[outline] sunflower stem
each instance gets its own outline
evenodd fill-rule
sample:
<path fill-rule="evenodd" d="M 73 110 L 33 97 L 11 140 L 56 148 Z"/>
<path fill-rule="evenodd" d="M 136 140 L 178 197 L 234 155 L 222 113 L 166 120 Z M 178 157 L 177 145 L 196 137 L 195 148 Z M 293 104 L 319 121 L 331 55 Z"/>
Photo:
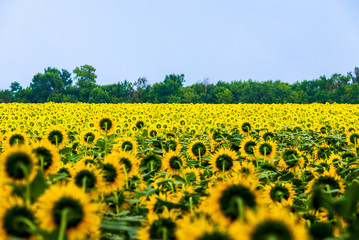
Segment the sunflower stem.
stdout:
<path fill-rule="evenodd" d="M 153 161 L 150 161 L 150 167 L 151 173 L 153 170 L 154 166 L 153 165 Z"/>
<path fill-rule="evenodd" d="M 25 176 L 26 183 L 25 190 L 25 197 L 26 203 L 29 207 L 31 204 L 31 193 L 29 179 L 29 175 L 27 167 L 22 163 L 19 163 L 18 165 L 23 172 L 23 173 Z"/>
<path fill-rule="evenodd" d="M 56 146 L 58 149 L 58 137 L 59 136 L 55 135 L 55 140 Z"/>
<path fill-rule="evenodd" d="M 162 229 L 162 240 L 167 240 L 168 239 L 167 234 L 167 230 L 164 226 Z"/>
<path fill-rule="evenodd" d="M 190 209 L 191 213 L 193 213 L 193 200 L 191 196 L 189 199 Z"/>
<path fill-rule="evenodd" d="M 67 219 L 68 211 L 70 211 L 66 208 L 62 210 L 61 215 L 60 229 L 59 230 L 58 240 L 64 240 L 65 236 L 65 234 L 67 226 Z"/>
<path fill-rule="evenodd" d="M 241 221 L 244 221 L 244 209 L 243 202 L 242 198 L 237 198 L 236 201 L 238 209 L 238 215 Z"/>
<path fill-rule="evenodd" d="M 119 214 L 118 198 L 118 195 L 116 190 L 114 191 L 113 192 L 114 196 L 116 199 L 116 204 L 115 202 L 116 209 L 116 213 Z"/>
<path fill-rule="evenodd" d="M 185 179 L 185 184 L 187 185 L 188 184 L 187 179 L 184 172 L 182 165 L 182 163 L 181 165 L 179 161 L 175 161 L 179 164 L 181 172 L 183 176 L 184 181 Z"/>
<path fill-rule="evenodd" d="M 44 159 L 42 155 L 39 156 L 40 160 L 40 165 L 41 171 L 45 172 L 44 171 Z"/>
<path fill-rule="evenodd" d="M 87 177 L 85 176 L 82 180 L 82 188 L 84 193 L 86 193 L 86 185 Z"/>
<path fill-rule="evenodd" d="M 225 165 L 226 161 L 223 160 L 222 163 L 222 181 L 225 181 Z"/>
<path fill-rule="evenodd" d="M 36 231 L 37 229 L 35 225 L 31 220 L 27 218 L 22 216 L 19 216 L 15 218 L 15 223 L 23 223 L 28 226 L 30 231 L 29 231 L 30 233 Z M 43 240 L 43 236 L 42 236 L 39 234 L 37 234 L 37 238 L 41 240 Z"/>
<path fill-rule="evenodd" d="M 201 150 L 202 149 L 198 148 L 199 156 L 198 155 L 199 159 L 199 167 L 201 167 Z"/>
<path fill-rule="evenodd" d="M 129 188 L 128 183 L 128 176 L 126 166 L 127 165 L 123 164 L 123 169 L 125 174 L 125 178 L 126 188 L 127 190 Z"/>

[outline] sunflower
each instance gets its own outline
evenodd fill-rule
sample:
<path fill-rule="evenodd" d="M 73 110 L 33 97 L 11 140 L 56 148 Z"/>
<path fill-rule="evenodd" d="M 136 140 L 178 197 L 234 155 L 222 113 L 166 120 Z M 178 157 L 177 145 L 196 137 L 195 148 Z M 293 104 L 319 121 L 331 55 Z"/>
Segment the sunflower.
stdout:
<path fill-rule="evenodd" d="M 130 177 L 134 176 L 134 175 L 138 174 L 138 169 L 139 171 L 138 165 L 139 161 L 137 157 L 132 153 L 127 151 L 120 151 L 118 152 L 114 152 L 109 155 L 109 157 L 111 157 L 115 159 L 119 164 L 123 165 L 126 171 L 127 176 Z"/>
<path fill-rule="evenodd" d="M 280 159 L 279 164 L 278 162 L 279 167 L 292 170 L 292 171 L 296 171 L 302 167 L 303 167 L 304 160 L 300 152 L 297 148 L 286 148 L 284 149 L 283 149 L 280 155 Z"/>
<path fill-rule="evenodd" d="M 239 164 L 238 169 L 238 173 L 241 177 L 246 178 L 250 178 L 254 177 L 257 173 L 257 169 L 256 171 L 255 167 L 252 162 L 246 161 L 247 160 L 242 160 Z"/>
<path fill-rule="evenodd" d="M 240 133 L 245 136 L 248 136 L 252 129 L 252 127 L 250 123 L 246 121 L 242 123 L 241 123 L 239 127 Z"/>
<path fill-rule="evenodd" d="M 110 133 L 115 129 L 114 122 L 110 116 L 106 116 L 98 119 L 96 125 L 99 132 L 107 134 Z"/>
<path fill-rule="evenodd" d="M 323 173 L 321 174 L 318 173 L 314 173 L 315 178 L 310 181 L 307 185 L 305 193 L 309 193 L 313 192 L 314 189 L 321 188 L 328 191 L 336 190 L 340 190 L 338 191 L 333 191 L 333 192 L 329 194 L 334 197 L 336 197 L 340 195 L 344 192 L 344 186 L 343 181 L 340 176 L 336 173 L 336 168 L 332 165 L 329 170 L 329 171 L 325 169 Z"/>
<path fill-rule="evenodd" d="M 140 166 L 140 168 L 146 168 L 145 172 L 154 171 L 152 170 L 158 171 L 164 168 L 163 167 L 163 166 L 161 157 L 156 154 L 152 153 L 149 154 L 144 156 L 141 161 Z"/>
<path fill-rule="evenodd" d="M 236 240 L 236 235 L 232 235 L 222 226 L 218 226 L 214 224 L 211 220 L 204 216 L 200 216 L 192 217 L 187 216 L 179 221 L 177 230 L 176 231 L 176 239 L 181 240 Z M 241 236 L 238 233 L 237 237 Z"/>
<path fill-rule="evenodd" d="M 179 139 L 171 138 L 169 139 L 167 139 L 163 144 L 163 148 L 165 152 L 174 151 L 180 152 L 181 150 L 181 145 L 178 140 Z"/>
<path fill-rule="evenodd" d="M 284 208 L 276 208 L 272 210 L 268 209 L 264 207 L 260 207 L 257 211 L 250 211 L 250 210 L 246 212 L 247 219 L 246 223 L 238 221 L 231 225 L 229 232 L 236 236 L 240 236 L 240 239 L 247 240 L 272 239 L 291 240 L 309 240 L 310 238 L 307 230 L 305 226 L 305 222 L 298 220 L 298 217 L 290 212 Z"/>
<path fill-rule="evenodd" d="M 139 240 L 160 239 L 176 239 L 175 236 L 175 231 L 177 227 L 177 225 L 176 218 L 178 214 L 175 213 L 174 210 L 169 211 L 166 207 L 163 212 L 161 214 L 157 215 L 148 215 L 148 219 L 149 220 L 144 223 L 145 226 L 143 227 L 137 232 Z"/>
<path fill-rule="evenodd" d="M 120 138 L 118 143 L 112 147 L 118 151 L 132 152 L 133 154 L 137 154 L 138 152 L 138 145 L 136 140 L 131 137 L 122 137 L 124 138 Z"/>
<path fill-rule="evenodd" d="M 268 159 L 272 159 L 275 157 L 277 149 L 277 146 L 275 142 L 271 141 L 263 141 L 265 142 L 261 142 L 255 147 L 254 154 L 257 158 Z"/>
<path fill-rule="evenodd" d="M 346 141 L 348 144 L 349 145 L 354 145 L 356 147 L 358 145 L 359 141 L 359 133 L 357 131 L 353 131 L 351 132 L 347 132 L 346 135 L 347 137 Z"/>
<path fill-rule="evenodd" d="M 208 150 L 206 146 L 205 142 L 204 142 L 200 140 L 194 140 L 188 145 L 188 149 L 187 152 L 189 156 L 193 159 L 197 159 L 205 157 L 208 153 Z"/>
<path fill-rule="evenodd" d="M 25 144 L 28 144 L 28 141 L 27 134 L 23 132 L 19 131 L 15 131 L 11 132 L 11 131 L 5 134 L 3 138 L 3 148 L 6 149 L 13 146 Z"/>
<path fill-rule="evenodd" d="M 217 222 L 225 222 L 229 223 L 234 221 L 237 219 L 245 219 L 245 209 L 253 209 L 257 207 L 261 202 L 260 195 L 258 190 L 256 190 L 256 182 L 252 179 L 246 179 L 239 177 L 230 177 L 224 182 L 218 182 L 216 186 L 209 190 L 210 196 L 204 204 L 207 208 L 208 213 L 211 214 L 213 220 Z"/>
<path fill-rule="evenodd" d="M 277 183 L 272 183 L 268 184 L 264 187 L 263 192 L 264 201 L 271 207 L 276 206 L 280 207 L 281 206 L 292 206 L 295 192 L 293 189 L 293 187 L 292 183 L 291 183 L 275 182 Z"/>
<path fill-rule="evenodd" d="M 253 137 L 249 136 L 248 136 L 243 139 L 242 140 L 240 144 L 240 152 L 241 156 L 250 160 L 253 160 L 254 158 L 254 151 L 257 144 L 255 139 Z"/>
<path fill-rule="evenodd" d="M 38 164 L 40 167 L 40 169 L 43 169 L 45 176 L 57 173 L 61 166 L 61 157 L 57 150 L 57 148 L 53 145 L 45 140 L 41 142 L 33 144 L 32 147 L 32 152 L 34 153 L 38 160 Z"/>
<path fill-rule="evenodd" d="M 90 236 L 98 232 L 101 219 L 99 212 L 99 206 L 91 201 L 86 194 L 79 188 L 72 184 L 66 185 L 53 185 L 48 189 L 45 192 L 38 200 L 36 204 L 37 208 L 36 215 L 40 222 L 40 227 L 49 231 L 54 231 L 64 225 L 67 239 L 71 240 L 84 239 L 89 239 Z"/>
<path fill-rule="evenodd" d="M 84 145 L 94 145 L 96 143 L 100 136 L 99 136 L 98 132 L 93 129 L 88 129 L 90 130 L 82 131 L 82 133 L 80 135 L 80 143 Z"/>
<path fill-rule="evenodd" d="M 177 174 L 177 175 L 182 172 L 184 164 L 185 163 L 182 155 L 178 152 L 174 151 L 170 151 L 164 155 L 162 162 L 163 164 L 163 169 L 167 170 L 168 173 L 173 174 Z"/>
<path fill-rule="evenodd" d="M 275 133 L 273 131 L 265 130 L 266 131 L 261 131 L 260 134 L 261 138 L 265 141 L 275 141 L 277 137 Z"/>
<path fill-rule="evenodd" d="M 3 182 L 11 182 L 19 184 L 25 184 L 33 180 L 37 172 L 36 160 L 36 156 L 32 152 L 31 147 L 24 145 L 16 146 L 8 148 L 5 153 L 1 155 L 1 163 L 2 165 L 0 169 Z"/>
<path fill-rule="evenodd" d="M 20 198 L 11 197 L 9 198 L 1 199 L 0 218 L 0 239 L 10 239 L 14 238 L 21 239 L 36 239 L 32 232 L 36 230 L 36 218 L 32 207 L 27 206 Z"/>
<path fill-rule="evenodd" d="M 153 138 L 157 137 L 160 133 L 160 132 L 156 127 L 151 125 L 147 130 L 149 138 Z"/>
<path fill-rule="evenodd" d="M 89 164 L 86 165 L 84 161 L 78 161 L 73 167 L 69 169 L 71 177 L 71 182 L 78 187 L 83 189 L 85 191 L 84 192 L 93 194 L 101 190 L 101 189 L 105 184 L 101 171 L 101 170 L 94 167 Z"/>
<path fill-rule="evenodd" d="M 111 155 L 107 155 L 104 160 L 102 167 L 103 175 L 105 181 L 105 185 L 102 189 L 102 190 L 105 194 L 110 193 L 114 190 L 122 187 L 125 183 L 125 178 L 122 167 L 116 158 L 115 160 Z"/>
<path fill-rule="evenodd" d="M 331 149 L 332 150 L 330 146 L 325 143 L 320 144 L 322 145 L 316 147 L 314 151 L 314 158 L 317 160 L 327 160 L 331 154 L 332 153 Z"/>
<path fill-rule="evenodd" d="M 334 163 L 332 164 L 336 167 L 341 167 L 343 166 L 342 157 L 340 155 L 332 153 L 329 157 L 328 162 L 330 163 Z"/>
<path fill-rule="evenodd" d="M 237 153 L 227 148 L 221 148 L 214 154 L 212 154 L 209 162 L 213 171 L 218 175 L 224 174 L 233 171 L 237 171 L 239 167 L 238 157 Z"/>
<path fill-rule="evenodd" d="M 68 139 L 66 131 L 63 128 L 59 126 L 53 126 L 46 130 L 45 139 L 51 143 L 51 144 L 57 146 L 55 147 L 59 147 L 65 144 L 65 143 Z"/>

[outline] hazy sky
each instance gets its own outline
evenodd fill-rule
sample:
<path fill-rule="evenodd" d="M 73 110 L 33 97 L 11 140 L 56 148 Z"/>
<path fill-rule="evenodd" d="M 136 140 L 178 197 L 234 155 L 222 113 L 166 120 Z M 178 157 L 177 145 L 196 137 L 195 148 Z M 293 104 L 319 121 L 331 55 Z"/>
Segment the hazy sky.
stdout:
<path fill-rule="evenodd" d="M 98 76 L 97 83 L 102 85 L 120 82 L 126 80 L 133 82 L 144 75 L 152 83 L 162 81 L 167 74 L 185 74 L 186 85 L 209 78 L 210 82 L 254 79 L 260 81 L 279 79 L 291 83 L 300 80 L 316 78 L 324 74 L 329 76 L 335 72 L 345 74 L 359 65 L 359 0 L 303 0 L 299 1 L 283 0 L 252 0 L 248 1 L 232 0 L 96 0 L 55 0 L 0 0 L 0 89 L 9 88 L 11 82 L 17 81 L 23 86 L 29 86 L 33 76 L 49 66 L 66 69 L 71 72 L 77 66 L 88 64 L 94 66 Z"/>

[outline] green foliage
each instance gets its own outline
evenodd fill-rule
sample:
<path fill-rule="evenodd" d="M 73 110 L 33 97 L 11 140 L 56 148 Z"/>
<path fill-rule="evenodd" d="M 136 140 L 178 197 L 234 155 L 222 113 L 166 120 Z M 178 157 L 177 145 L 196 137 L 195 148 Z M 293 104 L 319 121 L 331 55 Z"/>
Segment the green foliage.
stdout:
<path fill-rule="evenodd" d="M 29 87 L 24 88 L 17 82 L 11 83 L 10 90 L 0 91 L 0 102 L 22 102 L 41 103 L 50 101 L 55 102 L 75 102 L 106 103 L 139 103 L 143 102 L 156 103 L 264 103 L 327 103 L 359 103 L 359 68 L 355 68 L 353 72 L 349 72 L 346 76 L 335 73 L 331 77 L 321 76 L 317 79 L 298 82 L 291 84 L 278 80 L 274 81 L 270 80 L 262 82 L 251 80 L 226 82 L 222 81 L 212 84 L 206 79 L 200 82 L 187 86 L 183 86 L 185 79 L 185 74 L 168 74 L 163 81 L 149 85 L 146 77 L 140 77 L 136 82 L 132 83 L 126 80 L 111 85 L 96 85 L 96 68 L 90 65 L 84 65 L 73 69 L 74 76 L 72 80 L 70 71 L 49 67 L 44 69 L 44 73 L 39 73 L 34 76 Z M 76 84 L 72 86 L 74 78 Z"/>

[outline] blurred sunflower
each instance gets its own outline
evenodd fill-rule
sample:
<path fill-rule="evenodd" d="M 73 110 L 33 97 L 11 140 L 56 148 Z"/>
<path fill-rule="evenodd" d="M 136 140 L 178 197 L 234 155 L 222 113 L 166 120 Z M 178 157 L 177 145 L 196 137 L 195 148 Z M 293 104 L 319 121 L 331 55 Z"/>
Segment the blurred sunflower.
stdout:
<path fill-rule="evenodd" d="M 61 226 L 65 226 L 65 231 L 67 239 L 71 240 L 84 239 L 89 239 L 90 237 L 98 232 L 101 219 L 99 212 L 99 206 L 91 201 L 86 194 L 79 188 L 72 184 L 66 185 L 53 185 L 48 189 L 45 192 L 38 200 L 36 204 L 37 208 L 36 213 L 37 218 L 40 220 L 40 227 L 49 231 L 59 229 L 61 235 Z"/>
<path fill-rule="evenodd" d="M 253 160 L 254 158 L 254 152 L 255 148 L 257 145 L 256 141 L 253 137 L 249 136 L 248 136 L 243 139 L 242 140 L 240 144 L 240 152 L 241 156 L 250 160 Z"/>
<path fill-rule="evenodd" d="M 233 171 L 238 171 L 240 165 L 238 161 L 238 156 L 236 152 L 231 150 L 227 148 L 220 148 L 216 153 L 211 155 L 210 157 L 210 161 L 209 161 L 211 168 L 218 177 L 222 174 L 227 174 Z"/>

